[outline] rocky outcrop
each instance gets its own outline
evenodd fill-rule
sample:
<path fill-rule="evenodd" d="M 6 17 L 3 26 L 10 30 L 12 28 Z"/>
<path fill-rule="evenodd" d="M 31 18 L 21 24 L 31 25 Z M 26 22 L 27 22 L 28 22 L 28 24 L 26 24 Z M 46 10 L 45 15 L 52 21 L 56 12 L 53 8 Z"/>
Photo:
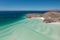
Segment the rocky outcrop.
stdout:
<path fill-rule="evenodd" d="M 43 22 L 47 23 L 56 22 L 60 22 L 60 11 L 54 10 L 50 10 L 52 11 L 49 11 L 43 14 L 37 13 L 31 14 L 27 14 L 26 16 L 27 18 L 38 17 L 43 17 L 44 18 Z"/>
<path fill-rule="evenodd" d="M 27 14 L 26 16 L 27 18 L 38 17 L 42 17 L 42 14 Z"/>
<path fill-rule="evenodd" d="M 31 18 L 32 16 L 32 14 L 27 14 L 26 16 L 27 18 Z"/>
<path fill-rule="evenodd" d="M 43 22 L 47 23 L 56 22 L 54 20 L 50 19 L 46 18 L 48 19 L 44 19 Z"/>
<path fill-rule="evenodd" d="M 50 23 L 51 22 L 60 22 L 60 12 L 58 11 L 48 11 L 50 12 L 45 12 L 47 13 L 43 14 L 44 19 L 45 17 L 44 22 Z"/>
<path fill-rule="evenodd" d="M 44 14 L 43 13 L 43 17 L 48 18 L 46 17 L 56 18 L 60 17 L 60 13 L 56 12 L 48 12 Z"/>

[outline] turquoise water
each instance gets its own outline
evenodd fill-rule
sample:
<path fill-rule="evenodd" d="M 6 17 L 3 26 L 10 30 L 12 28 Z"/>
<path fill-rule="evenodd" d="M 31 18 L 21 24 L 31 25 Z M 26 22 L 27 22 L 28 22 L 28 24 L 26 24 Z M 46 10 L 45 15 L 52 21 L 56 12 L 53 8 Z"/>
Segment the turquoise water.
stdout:
<path fill-rule="evenodd" d="M 25 14 L 32 13 L 44 13 L 47 11 L 0 11 L 0 40 L 60 40 L 60 25 L 59 24 L 55 25 L 57 24 L 46 24 L 41 21 L 43 20 L 37 19 L 28 19 L 25 17 L 24 16 Z"/>
<path fill-rule="evenodd" d="M 5 25 L 0 27 L 0 40 L 60 40 L 60 25 L 58 24 L 47 24 L 42 22 L 42 20 L 38 19 L 31 19 L 23 18 L 23 20 L 19 20 L 22 18 L 18 19 L 18 21 Z"/>

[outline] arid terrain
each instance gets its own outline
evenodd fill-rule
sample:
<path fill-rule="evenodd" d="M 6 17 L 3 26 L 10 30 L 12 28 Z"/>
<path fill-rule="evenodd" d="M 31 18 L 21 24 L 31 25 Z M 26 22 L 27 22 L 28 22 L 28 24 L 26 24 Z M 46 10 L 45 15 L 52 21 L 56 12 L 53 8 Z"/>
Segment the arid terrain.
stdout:
<path fill-rule="evenodd" d="M 56 10 L 51 10 L 43 14 L 42 13 L 38 13 L 28 14 L 25 16 L 28 18 L 36 17 L 35 18 L 39 17 L 43 17 L 44 18 L 43 22 L 47 23 L 56 22 L 60 22 L 60 11 Z"/>

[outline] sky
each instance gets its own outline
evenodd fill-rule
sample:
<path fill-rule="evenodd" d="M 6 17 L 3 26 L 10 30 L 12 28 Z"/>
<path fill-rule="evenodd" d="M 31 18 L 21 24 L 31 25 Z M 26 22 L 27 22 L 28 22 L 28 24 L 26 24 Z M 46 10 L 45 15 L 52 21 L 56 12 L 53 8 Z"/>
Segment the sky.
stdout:
<path fill-rule="evenodd" d="M 12 11 L 17 10 L 22 10 L 20 11 L 25 10 L 48 10 L 55 9 L 59 9 L 60 11 L 60 0 L 0 0 L 0 10 L 14 10 Z"/>

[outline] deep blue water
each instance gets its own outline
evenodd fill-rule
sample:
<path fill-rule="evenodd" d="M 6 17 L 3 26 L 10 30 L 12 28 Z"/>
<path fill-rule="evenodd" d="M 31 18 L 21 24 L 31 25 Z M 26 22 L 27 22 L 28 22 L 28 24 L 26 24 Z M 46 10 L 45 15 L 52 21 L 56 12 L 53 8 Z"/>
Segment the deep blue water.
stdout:
<path fill-rule="evenodd" d="M 22 17 L 29 13 L 44 13 L 48 11 L 0 11 L 0 25 L 2 25 L 12 23 L 22 19 Z"/>

